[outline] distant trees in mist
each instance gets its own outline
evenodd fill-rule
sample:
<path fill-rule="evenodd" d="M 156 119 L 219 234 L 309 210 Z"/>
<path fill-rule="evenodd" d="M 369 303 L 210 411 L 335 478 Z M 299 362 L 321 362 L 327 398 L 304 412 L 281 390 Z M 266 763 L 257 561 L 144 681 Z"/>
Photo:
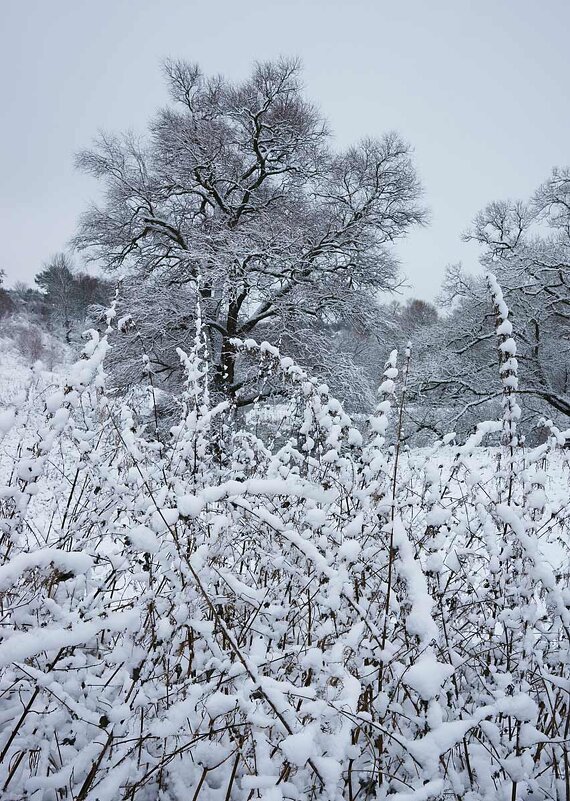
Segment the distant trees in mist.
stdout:
<path fill-rule="evenodd" d="M 58 341 L 67 346 L 79 341 L 90 314 L 99 307 L 109 305 L 112 294 L 112 284 L 100 277 L 77 270 L 68 254 L 59 253 L 49 260 L 35 276 L 35 288 L 18 281 L 11 289 L 4 286 L 5 272 L 0 270 L 0 336 L 6 336 L 14 341 L 17 348 L 26 361 L 32 362 L 45 357 L 52 364 L 62 358 L 63 348 L 58 346 Z"/>

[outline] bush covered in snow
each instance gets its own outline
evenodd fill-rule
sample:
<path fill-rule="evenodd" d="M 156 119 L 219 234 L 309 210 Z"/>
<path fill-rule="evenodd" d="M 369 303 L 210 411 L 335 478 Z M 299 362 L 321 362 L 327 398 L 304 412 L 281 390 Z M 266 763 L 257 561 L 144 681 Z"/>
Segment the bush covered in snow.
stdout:
<path fill-rule="evenodd" d="M 386 365 L 378 406 L 365 432 L 358 431 L 330 392 L 271 346 L 235 342 L 290 387 L 293 436 L 277 448 L 241 428 L 230 404 L 209 402 L 207 358 L 199 325 L 193 351 L 179 354 L 186 381 L 178 422 L 167 436 L 138 420 L 137 409 L 115 398 L 106 383 L 103 359 L 113 343 L 112 311 L 105 336 L 95 333 L 62 387 L 34 400 L 31 413 L 20 398 L 1 413 L 0 551 L 0 795 L 6 799 L 130 801 L 329 799 L 569 799 L 570 597 L 568 582 L 569 465 L 559 448 L 565 436 L 551 425 L 548 441 L 532 451 L 517 443 L 516 351 L 500 289 L 490 277 L 497 321 L 504 420 L 483 422 L 466 442 L 455 446 L 453 434 L 418 452 L 401 446 L 401 424 L 411 354 L 405 353 L 402 370 L 393 351 Z M 502 430 L 502 448 L 483 449 L 486 435 Z"/>
<path fill-rule="evenodd" d="M 64 344 L 48 332 L 36 321 L 25 315 L 14 315 L 3 319 L 0 342 L 0 346 L 4 359 L 12 360 L 17 359 L 25 366 L 31 366 L 40 361 L 50 370 L 63 363 L 68 355 L 68 350 Z"/>

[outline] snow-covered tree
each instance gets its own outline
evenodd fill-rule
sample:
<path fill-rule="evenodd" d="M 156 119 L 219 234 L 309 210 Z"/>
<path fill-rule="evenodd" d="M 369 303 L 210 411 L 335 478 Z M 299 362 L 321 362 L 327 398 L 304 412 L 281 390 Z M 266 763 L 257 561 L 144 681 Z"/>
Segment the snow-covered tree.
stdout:
<path fill-rule="evenodd" d="M 95 305 L 107 304 L 110 300 L 110 286 L 99 278 L 77 270 L 66 253 L 57 253 L 35 277 L 35 281 L 41 292 L 41 300 L 43 313 L 55 330 L 63 335 L 65 341 L 69 343 L 74 329 L 83 327 L 89 307 Z"/>
<path fill-rule="evenodd" d="M 483 247 L 481 265 L 497 274 L 511 310 L 511 319 L 517 341 L 521 395 L 525 400 L 525 418 L 522 431 L 530 418 L 555 417 L 566 427 L 570 413 L 570 170 L 556 170 L 527 203 L 508 201 L 491 203 L 479 213 L 466 237 L 478 241 Z M 420 344 L 414 382 L 419 419 L 428 427 L 440 419 L 443 425 L 470 427 L 485 407 L 489 411 L 499 400 L 495 382 L 496 358 L 488 346 L 494 335 L 494 315 L 488 301 L 488 290 L 484 276 L 468 276 L 458 264 L 448 269 L 441 298 L 451 311 L 423 333 L 428 336 Z"/>
<path fill-rule="evenodd" d="M 102 135 L 94 149 L 81 153 L 78 166 L 100 180 L 106 189 L 105 201 L 86 212 L 75 243 L 108 268 L 126 276 L 121 293 L 132 319 L 123 351 L 124 361 L 139 375 L 141 341 L 154 368 L 165 376 L 176 372 L 176 346 L 193 336 L 195 293 L 199 291 L 218 388 L 244 405 L 259 391 L 247 386 L 247 372 L 239 368 L 234 339 L 259 336 L 277 344 L 285 336 L 290 347 L 312 345 L 311 362 L 318 364 L 331 343 L 316 333 L 360 312 L 364 322 L 374 293 L 395 287 L 397 265 L 388 246 L 425 217 L 419 202 L 420 188 L 411 160 L 409 146 L 395 133 L 364 141 L 342 153 L 332 150 L 327 126 L 318 110 L 302 96 L 299 62 L 285 59 L 256 65 L 250 77 L 239 84 L 219 76 L 206 78 L 197 66 L 183 62 L 166 62 L 165 71 L 172 104 L 154 117 L 147 138 Z M 338 352 L 335 374 L 341 375 L 342 354 Z"/>

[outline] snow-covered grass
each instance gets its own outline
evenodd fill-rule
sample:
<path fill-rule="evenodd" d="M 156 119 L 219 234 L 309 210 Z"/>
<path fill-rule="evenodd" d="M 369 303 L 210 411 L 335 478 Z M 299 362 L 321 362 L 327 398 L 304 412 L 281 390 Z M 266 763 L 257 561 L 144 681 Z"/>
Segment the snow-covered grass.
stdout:
<path fill-rule="evenodd" d="M 377 409 L 364 433 L 357 429 L 328 390 L 269 345 L 246 342 L 237 346 L 258 354 L 261 368 L 283 377 L 291 392 L 290 436 L 278 447 L 269 446 L 250 431 L 240 429 L 230 405 L 210 403 L 207 365 L 199 330 L 193 352 L 179 355 L 187 379 L 179 421 L 166 437 L 141 423 L 136 410 L 107 389 L 103 363 L 114 334 L 95 335 L 59 390 L 32 392 L 29 402 L 4 418 L 3 460 L 13 463 L 0 482 L 1 563 L 0 568 L 0 789 L 2 798 L 180 801 L 347 799 L 570 799 L 569 736 L 569 465 L 556 428 L 543 446 L 529 451 L 516 441 L 516 363 L 511 342 L 503 352 L 504 420 L 483 422 L 466 443 L 455 443 L 453 435 L 420 451 L 401 447 L 401 423 L 409 358 L 399 367 L 396 352 L 387 361 Z M 486 436 L 503 431 L 501 448 L 485 448 Z M 499 309 L 500 345 L 507 313 Z"/>

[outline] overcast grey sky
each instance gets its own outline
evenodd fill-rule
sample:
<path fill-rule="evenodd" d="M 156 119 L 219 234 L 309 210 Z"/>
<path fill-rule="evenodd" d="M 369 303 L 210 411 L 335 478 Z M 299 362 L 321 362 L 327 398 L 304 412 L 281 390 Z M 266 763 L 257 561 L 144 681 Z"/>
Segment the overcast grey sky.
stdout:
<path fill-rule="evenodd" d="M 261 0 L 1 0 L 0 67 L 2 118 L 0 133 L 0 263 L 10 279 L 30 281 L 45 259 L 65 246 L 87 201 L 97 196 L 97 184 L 73 170 L 74 152 L 88 145 L 98 130 L 142 130 L 151 114 L 167 100 L 159 63 L 168 56 L 198 61 L 206 72 L 220 72 L 239 79 L 247 74 L 252 61 L 283 55 L 299 55 L 304 63 L 307 95 L 319 104 L 341 145 L 394 128 L 413 144 L 433 221 L 428 229 L 414 232 L 396 249 L 417 296 L 435 296 L 446 264 L 460 260 L 475 270 L 478 250 L 460 241 L 460 235 L 478 209 L 491 199 L 528 196 L 556 165 L 570 165 L 570 113 L 568 95 L 570 72 L 570 0 Z"/>

